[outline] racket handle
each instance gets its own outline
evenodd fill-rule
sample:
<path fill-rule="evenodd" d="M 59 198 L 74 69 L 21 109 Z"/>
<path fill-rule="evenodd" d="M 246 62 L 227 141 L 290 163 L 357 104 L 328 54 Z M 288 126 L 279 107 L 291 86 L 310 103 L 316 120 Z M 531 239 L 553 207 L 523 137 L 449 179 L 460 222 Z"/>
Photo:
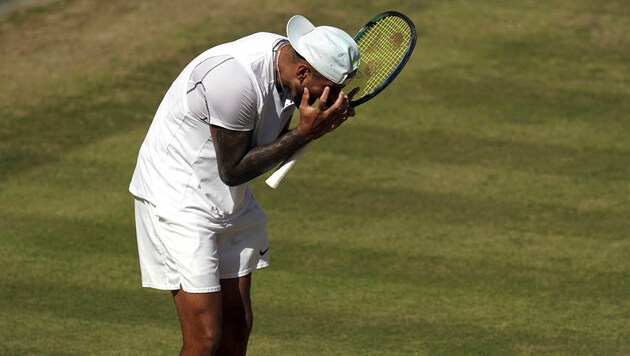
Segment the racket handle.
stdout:
<path fill-rule="evenodd" d="M 283 162 L 273 174 L 266 179 L 265 183 L 271 187 L 271 188 L 276 189 L 279 184 L 291 169 L 297 162 L 304 153 L 310 144 L 307 144 L 299 149 L 286 159 Z"/>

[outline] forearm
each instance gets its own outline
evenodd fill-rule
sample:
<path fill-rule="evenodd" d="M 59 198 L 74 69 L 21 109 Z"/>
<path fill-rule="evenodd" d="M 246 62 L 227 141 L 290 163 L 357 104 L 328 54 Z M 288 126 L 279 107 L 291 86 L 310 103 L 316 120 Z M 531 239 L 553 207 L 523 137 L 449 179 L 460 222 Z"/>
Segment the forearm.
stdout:
<path fill-rule="evenodd" d="M 216 152 L 219 172 L 221 180 L 229 186 L 236 186 L 247 182 L 270 170 L 286 158 L 311 141 L 315 140 L 340 126 L 349 116 L 353 116 L 354 112 L 349 105 L 347 96 L 341 92 L 332 106 L 319 105 L 315 107 L 309 107 L 310 93 L 306 87 L 299 108 L 300 112 L 300 120 L 294 129 L 284 133 L 275 140 L 267 144 L 251 147 L 250 144 L 253 133 L 252 131 L 242 132 L 229 130 L 211 124 L 211 131 Z M 328 95 L 330 88 L 326 86 L 319 102 L 327 102 Z"/>
<path fill-rule="evenodd" d="M 220 177 L 225 184 L 232 186 L 243 184 L 265 173 L 280 163 L 287 157 L 306 144 L 309 140 L 294 130 L 287 131 L 277 139 L 269 143 L 250 148 L 246 151 L 242 149 L 241 143 L 244 138 L 245 133 L 239 135 L 219 128 L 213 128 L 213 138 L 221 143 L 219 150 L 223 150 L 223 152 L 217 152 L 217 157 L 223 158 L 218 160 Z"/>

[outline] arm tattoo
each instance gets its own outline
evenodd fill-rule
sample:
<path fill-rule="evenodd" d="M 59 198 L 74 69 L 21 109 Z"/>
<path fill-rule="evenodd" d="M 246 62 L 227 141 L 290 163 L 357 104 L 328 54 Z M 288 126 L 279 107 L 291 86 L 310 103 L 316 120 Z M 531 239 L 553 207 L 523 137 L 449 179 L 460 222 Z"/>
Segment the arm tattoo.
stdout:
<path fill-rule="evenodd" d="M 212 125 L 211 131 L 216 153 L 220 177 L 225 184 L 232 186 L 239 185 L 251 180 L 273 168 L 284 159 L 306 144 L 307 140 L 292 131 L 285 132 L 277 139 L 267 144 L 251 147 L 250 144 L 252 135 L 252 131 L 244 132 L 234 131 Z"/>

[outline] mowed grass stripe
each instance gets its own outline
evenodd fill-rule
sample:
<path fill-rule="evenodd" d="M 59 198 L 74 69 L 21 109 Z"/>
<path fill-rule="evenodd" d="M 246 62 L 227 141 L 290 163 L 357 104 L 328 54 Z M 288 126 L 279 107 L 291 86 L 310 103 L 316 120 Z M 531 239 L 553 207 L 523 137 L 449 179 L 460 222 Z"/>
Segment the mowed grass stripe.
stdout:
<path fill-rule="evenodd" d="M 421 160 L 415 168 L 408 167 L 392 176 L 391 171 L 397 166 L 391 164 L 391 160 L 383 159 L 362 160 L 366 170 L 354 175 L 361 178 L 368 177 L 371 184 L 386 188 L 392 188 L 412 182 L 421 183 L 410 187 L 421 192 L 430 192 L 436 194 L 452 194 L 473 197 L 482 197 L 493 196 L 496 200 L 505 202 L 516 201 L 522 203 L 555 205 L 580 211 L 611 211 L 624 212 L 629 208 L 628 196 L 619 193 L 628 187 L 624 181 L 604 182 L 594 178 L 547 174 L 530 173 L 471 165 L 453 165 Z M 338 156 L 325 158 L 338 161 L 341 170 L 349 157 L 340 158 Z"/>
<path fill-rule="evenodd" d="M 477 342 L 480 351 L 485 349 L 494 352 L 517 351 L 517 345 L 546 345 L 551 348 L 572 343 L 574 348 L 563 348 L 568 352 L 572 350 L 620 350 L 623 331 L 610 332 L 602 322 L 597 336 L 591 332 L 592 328 L 582 326 L 587 320 L 596 322 L 601 313 L 608 312 L 613 318 L 618 309 L 604 303 L 594 309 L 575 309 L 577 304 L 569 300 L 556 300 L 545 295 L 535 300 L 503 292 L 497 286 L 497 292 L 489 292 L 482 286 L 474 291 L 453 281 L 452 285 L 438 286 L 426 283 L 422 278 L 395 281 L 372 279 L 368 272 L 363 277 L 347 276 L 344 269 L 338 269 L 336 275 L 318 273 L 318 268 L 299 271 L 291 268 L 281 271 L 275 267 L 270 278 L 283 283 L 267 285 L 269 271 L 260 273 L 256 278 L 262 288 L 258 288 L 256 308 L 262 319 L 259 334 L 270 337 L 285 336 L 284 342 L 297 343 L 305 337 L 316 343 L 339 348 L 352 344 L 352 348 L 367 352 L 374 349 L 401 352 L 444 351 L 463 352 L 477 333 L 470 330 L 483 330 Z M 281 325 L 267 328 L 272 315 L 292 322 L 286 325 L 302 325 L 301 329 L 319 330 L 316 334 L 304 335 Z M 280 302 L 273 296 L 279 293 L 287 293 L 288 297 Z M 540 329 L 531 326 L 542 321 L 549 327 Z M 376 345 L 370 335 L 379 335 L 380 345 Z M 604 343 L 607 338 L 618 339 L 613 345 Z M 362 335 L 346 341 L 345 334 Z M 624 320 L 617 317 L 613 324 L 621 326 Z M 403 340 L 397 338 L 406 333 L 409 337 Z M 388 299 L 397 300 L 391 304 Z M 339 308 L 342 303 L 348 307 Z M 329 255 L 336 250 L 329 250 Z"/>
<path fill-rule="evenodd" d="M 359 108 L 355 125 L 364 126 L 365 122 L 371 120 L 367 125 L 385 129 L 410 130 L 428 133 L 433 132 L 448 133 L 454 136 L 471 136 L 492 142 L 517 142 L 523 144 L 545 146 L 577 151 L 608 151 L 627 154 L 630 149 L 626 137 L 630 129 L 624 113 L 620 111 L 620 119 L 615 122 L 600 123 L 596 114 L 590 121 L 582 120 L 576 121 L 569 117 L 557 115 L 548 117 L 543 120 L 528 120 L 527 114 L 510 113 L 493 104 L 487 104 L 495 99 L 491 97 L 485 98 L 486 104 L 476 104 L 472 107 L 458 107 L 450 104 L 448 97 L 436 97 L 430 87 L 431 83 L 423 83 L 424 88 L 417 90 L 413 99 L 414 107 L 408 107 L 398 102 L 388 102 L 375 108 Z M 617 108 L 599 107 L 600 111 L 617 110 Z M 398 93 L 392 93 L 393 97 L 399 97 Z M 513 116 L 520 115 L 520 119 Z"/>
<path fill-rule="evenodd" d="M 628 169 L 626 163 L 630 158 L 630 152 L 621 152 L 614 149 L 574 149 L 561 146 L 529 143 L 506 139 L 490 139 L 441 131 L 413 132 L 357 125 L 340 132 L 339 137 L 321 140 L 326 143 L 317 146 L 317 152 L 326 152 L 328 160 L 321 159 L 319 163 L 334 163 L 334 158 L 338 156 L 360 160 L 364 164 L 369 164 L 369 159 L 373 158 L 382 162 L 389 160 L 388 167 L 383 168 L 383 174 L 388 173 L 393 176 L 401 170 L 385 170 L 389 167 L 403 167 L 412 170 L 414 166 L 421 167 L 427 161 L 431 164 L 447 164 L 459 166 L 477 166 L 504 171 L 506 175 L 513 173 L 521 173 L 564 176 L 568 178 L 608 181 L 613 184 L 623 182 Z"/>
<path fill-rule="evenodd" d="M 494 72 L 487 68 L 481 68 L 478 77 L 462 79 L 462 73 L 476 70 L 475 66 L 463 65 L 458 68 L 446 67 L 422 73 L 423 83 L 429 88 L 436 104 L 442 103 L 461 114 L 466 112 L 462 110 L 477 110 L 494 116 L 497 121 L 508 120 L 508 122 L 531 124 L 559 121 L 564 122 L 585 122 L 594 124 L 593 120 L 596 119 L 597 126 L 624 124 L 627 129 L 626 117 L 630 107 L 628 100 L 630 92 L 616 90 L 608 88 L 595 90 L 590 87 L 577 86 L 572 88 L 563 87 L 551 82 L 539 81 L 533 78 L 527 81 L 509 76 L 503 71 Z M 535 69 L 531 71 L 534 76 Z"/>
<path fill-rule="evenodd" d="M 572 260 L 581 256 L 577 249 L 589 245 L 567 239 L 563 241 L 565 249 L 571 252 L 554 254 L 552 248 L 532 250 L 525 243 L 520 250 L 517 241 L 496 239 L 499 246 L 509 246 L 496 253 L 489 248 L 485 251 L 476 250 L 476 254 L 460 252 L 460 256 L 447 255 L 440 251 L 434 251 L 431 247 L 437 239 L 418 236 L 415 243 L 424 247 L 424 251 L 407 251 L 402 246 L 396 250 L 383 248 L 376 242 L 371 241 L 355 246 L 313 238 L 309 235 L 301 235 L 300 241 L 277 239 L 273 244 L 273 253 L 279 270 L 323 276 L 363 280 L 365 284 L 400 283 L 410 283 L 429 288 L 440 287 L 463 291 L 470 290 L 489 295 L 502 296 L 507 300 L 514 298 L 533 303 L 569 301 L 599 303 L 601 308 L 609 308 L 621 313 L 624 303 L 619 303 L 628 287 L 625 283 L 615 283 L 628 275 L 626 271 L 609 266 L 615 262 L 623 263 L 623 253 L 610 253 L 604 256 L 592 253 L 586 255 L 608 258 L 613 261 L 600 260 L 586 267 Z M 452 249 L 460 251 L 471 248 L 465 239 L 454 240 L 444 237 L 441 241 Z M 526 253 L 538 253 L 540 257 L 527 260 L 521 257 Z M 285 253 L 291 253 L 301 257 L 294 260 L 281 256 Z M 545 242 L 544 235 L 536 239 L 531 238 L 525 242 Z M 356 235 L 346 234 L 347 238 L 356 241 Z M 380 245 L 386 245 L 389 241 L 381 241 Z M 555 249 L 559 243 L 550 243 Z"/>
<path fill-rule="evenodd" d="M 323 193 L 309 199 L 310 208 L 291 206 L 297 211 L 311 215 L 317 228 L 333 231 L 351 221 L 362 221 L 366 215 L 387 218 L 401 217 L 426 222 L 438 222 L 444 224 L 461 224 L 473 226 L 498 226 L 509 231 L 532 232 L 544 234 L 566 234 L 580 236 L 589 236 L 600 241 L 624 239 L 627 225 L 627 211 L 603 210 L 585 211 L 560 205 L 508 201 L 504 198 L 476 197 L 446 193 L 437 193 L 407 189 L 398 189 L 363 186 L 359 189 L 347 188 L 343 195 L 334 189 L 340 185 L 334 181 L 327 184 L 319 184 Z M 305 194 L 304 190 L 312 180 L 306 178 L 294 177 L 295 194 Z M 319 227 L 320 219 L 325 218 L 328 214 L 332 214 L 324 226 Z"/>
<path fill-rule="evenodd" d="M 102 321 L 97 319 L 91 320 L 69 316 L 60 316 L 40 311 L 35 312 L 19 309 L 5 314 L 6 318 L 0 319 L 0 326 L 3 330 L 0 340 L 0 354 L 13 355 L 83 355 L 87 353 L 95 355 L 146 355 L 149 348 L 152 355 L 173 355 L 179 352 L 180 337 L 175 329 L 169 327 L 171 323 L 165 322 L 159 323 L 127 323 L 120 320 Z M 40 328 L 45 324 L 48 332 L 42 336 Z M 19 327 L 16 327 L 15 320 L 19 320 Z M 24 340 L 29 340 L 27 344 Z"/>
<path fill-rule="evenodd" d="M 299 251 L 301 244 L 311 245 L 321 243 L 327 245 L 332 244 L 341 248 L 355 248 L 369 256 L 378 255 L 381 251 L 386 257 L 392 254 L 414 258 L 422 256 L 429 258 L 480 261 L 489 260 L 517 265 L 534 270 L 555 271 L 559 273 L 575 273 L 579 278 L 582 274 L 601 273 L 622 274 L 627 272 L 627 254 L 628 242 L 624 240 L 606 240 L 587 235 L 553 234 L 529 232 L 509 229 L 499 224 L 492 225 L 484 224 L 477 225 L 452 223 L 446 224 L 440 221 L 432 221 L 421 219 L 411 220 L 403 216 L 397 217 L 387 216 L 377 217 L 367 220 L 347 219 L 345 226 L 335 226 L 335 234 L 331 234 L 331 229 L 321 228 L 320 225 L 336 225 L 340 223 L 330 218 L 315 218 L 325 224 L 318 224 L 306 222 L 299 225 L 290 224 L 292 216 L 274 210 L 269 212 L 277 218 L 271 225 L 272 241 L 292 246 L 300 256 L 306 253 Z M 404 262 L 400 268 L 386 264 L 382 268 L 386 271 L 391 270 L 405 274 L 412 273 Z M 404 224 L 406 229 L 398 228 Z"/>
<path fill-rule="evenodd" d="M 129 224 L 133 222 L 132 210 L 133 206 L 132 197 L 128 191 L 128 187 L 135 164 L 137 153 L 147 127 L 142 127 L 112 136 L 101 138 L 86 145 L 69 149 L 55 161 L 42 164 L 12 176 L 0 184 L 0 193 L 4 199 L 0 199 L 0 208 L 6 210 L 6 214 L 13 217 L 28 216 L 48 218 L 60 218 L 93 219 L 97 222 L 109 223 L 113 221 Z"/>
<path fill-rule="evenodd" d="M 630 147 L 618 148 L 619 144 L 628 145 L 625 140 L 621 143 L 610 141 L 608 145 L 603 147 L 578 147 L 579 137 L 574 139 L 571 145 L 553 144 L 519 139 L 519 125 L 512 127 L 513 136 L 504 137 L 487 137 L 482 130 L 471 130 L 465 133 L 456 128 L 442 127 L 440 129 L 422 128 L 422 116 L 415 117 L 410 114 L 400 117 L 404 121 L 419 120 L 418 126 L 406 128 L 391 128 L 376 113 L 367 113 L 363 118 L 358 117 L 346 127 L 342 127 L 336 136 L 322 139 L 318 150 L 354 157 L 387 157 L 400 165 L 429 160 L 449 164 L 471 164 L 493 168 L 497 168 L 543 174 L 553 174 L 579 177 L 581 176 L 605 180 L 622 181 L 630 174 Z M 602 134 L 613 130 L 605 128 L 598 129 L 595 124 L 591 129 Z"/>
<path fill-rule="evenodd" d="M 477 323 L 467 314 L 460 315 L 468 320 L 456 320 L 451 317 L 433 321 L 417 320 L 403 320 L 399 318 L 372 318 L 363 321 L 351 315 L 343 316 L 336 312 L 326 313 L 311 313 L 279 307 L 259 312 L 260 318 L 281 317 L 302 329 L 309 329 L 319 331 L 307 335 L 296 333 L 294 329 L 286 328 L 289 323 L 282 325 L 259 323 L 251 340 L 251 347 L 263 354 L 282 354 L 287 352 L 292 355 L 308 355 L 314 352 L 310 345 L 318 345 L 316 354 L 353 354 L 357 352 L 363 355 L 376 355 L 384 353 L 392 355 L 463 354 L 487 354 L 491 355 L 548 353 L 563 355 L 602 353 L 624 354 L 625 347 L 623 340 L 608 344 L 609 334 L 601 338 L 596 338 L 575 332 L 569 328 L 563 329 L 556 328 L 545 333 L 514 328 L 499 320 L 493 326 L 490 320 L 481 317 Z M 512 320 L 515 314 L 507 314 L 504 318 Z M 335 320 L 335 322 L 321 322 L 321 320 Z M 479 301 L 491 304 L 496 301 Z M 453 292 L 448 290 L 441 293 L 447 294 Z M 370 337 L 378 334 L 378 338 Z M 431 299 L 428 303 L 435 303 Z"/>
<path fill-rule="evenodd" d="M 177 320 L 177 316 L 171 305 L 172 301 L 169 293 L 165 292 L 158 296 L 136 286 L 132 288 L 119 288 L 105 276 L 100 279 L 96 278 L 89 284 L 80 284 L 73 281 L 65 280 L 51 270 L 51 278 L 45 282 L 47 274 L 37 275 L 38 281 L 6 279 L 3 284 L 8 292 L 15 297 L 14 301 L 21 301 L 13 306 L 5 301 L 1 305 L 7 312 L 18 315 L 22 313 L 26 314 L 37 313 L 60 319 L 72 319 L 99 322 L 119 322 L 123 325 L 150 326 L 170 328 L 177 332 L 177 324 L 173 325 Z M 61 263 L 48 260 L 42 260 L 53 269 L 63 271 L 65 275 L 72 277 L 73 271 L 67 267 L 62 269 L 54 265 Z M 106 266 L 99 264 L 100 269 L 92 268 L 93 272 L 102 272 Z M 69 262 L 76 262 L 70 258 Z"/>
<path fill-rule="evenodd" d="M 122 78 L 112 78 L 105 76 L 87 79 L 75 77 L 78 83 L 74 84 L 82 88 L 80 94 L 68 96 L 56 95 L 49 97 L 46 104 L 30 107 L 23 107 L 17 112 L 6 111 L 1 122 L 3 123 L 0 150 L 0 181 L 12 175 L 42 164 L 56 162 L 71 149 L 81 147 L 102 138 L 141 127 L 147 127 L 167 83 L 172 77 L 171 68 L 178 67 L 178 61 L 158 59 L 132 75 Z M 32 118 L 42 118 L 46 122 L 35 130 Z"/>

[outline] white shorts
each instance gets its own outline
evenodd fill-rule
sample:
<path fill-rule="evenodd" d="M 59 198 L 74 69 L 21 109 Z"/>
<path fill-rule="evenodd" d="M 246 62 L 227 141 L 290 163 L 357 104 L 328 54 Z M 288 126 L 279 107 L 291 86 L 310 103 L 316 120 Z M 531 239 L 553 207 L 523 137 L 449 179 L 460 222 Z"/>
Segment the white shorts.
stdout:
<path fill-rule="evenodd" d="M 183 214 L 175 217 L 157 211 L 156 207 L 148 201 L 135 198 L 135 213 L 138 249 L 143 287 L 148 287 L 165 290 L 184 290 L 191 293 L 204 293 L 221 291 L 220 280 L 245 276 L 253 270 L 269 266 L 269 243 L 266 231 L 266 221 L 244 227 L 229 227 L 221 229 L 211 228 L 197 218 Z"/>

